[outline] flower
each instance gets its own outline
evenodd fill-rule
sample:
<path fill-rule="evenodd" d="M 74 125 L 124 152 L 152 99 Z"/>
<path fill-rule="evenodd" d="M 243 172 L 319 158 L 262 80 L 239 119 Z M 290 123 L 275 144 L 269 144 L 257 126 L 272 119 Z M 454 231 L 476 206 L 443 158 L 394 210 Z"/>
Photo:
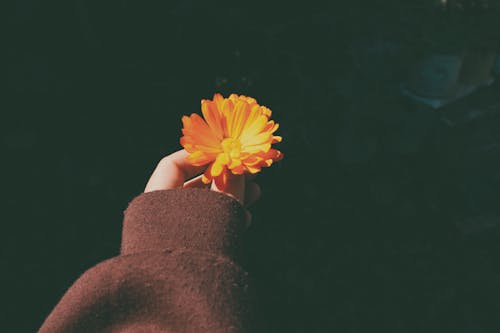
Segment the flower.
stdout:
<path fill-rule="evenodd" d="M 180 143 L 190 154 L 187 159 L 192 165 L 201 166 L 209 164 L 202 177 L 202 181 L 208 185 L 213 179 L 219 188 L 224 188 L 230 174 L 240 175 L 246 173 L 254 174 L 261 171 L 261 167 L 269 167 L 274 162 L 283 159 L 283 154 L 278 150 L 271 148 L 272 144 L 283 141 L 281 137 L 273 135 L 280 125 L 269 119 L 272 113 L 269 108 L 259 105 L 255 99 L 247 96 L 232 94 L 226 99 L 220 94 L 215 94 L 212 100 L 201 100 L 201 108 L 204 119 L 195 113 L 182 117 L 183 128 Z"/>

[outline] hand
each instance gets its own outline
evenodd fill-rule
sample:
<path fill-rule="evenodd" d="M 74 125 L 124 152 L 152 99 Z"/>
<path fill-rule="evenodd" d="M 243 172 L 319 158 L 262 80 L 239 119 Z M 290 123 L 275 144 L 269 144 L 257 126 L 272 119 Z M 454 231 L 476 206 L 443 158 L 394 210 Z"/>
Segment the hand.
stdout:
<path fill-rule="evenodd" d="M 218 189 L 214 182 L 211 184 L 204 184 L 201 180 L 201 175 L 205 170 L 207 166 L 192 166 L 185 158 L 190 154 L 185 150 L 180 150 L 165 157 L 161 160 L 151 176 L 144 191 L 144 193 L 159 190 L 165 190 L 178 188 L 197 187 L 209 187 L 210 185 L 211 190 L 223 193 L 239 201 L 245 207 L 247 227 L 251 222 L 251 213 L 246 209 L 254 203 L 260 196 L 261 191 L 259 186 L 253 181 L 254 175 L 231 175 L 226 188 Z"/>

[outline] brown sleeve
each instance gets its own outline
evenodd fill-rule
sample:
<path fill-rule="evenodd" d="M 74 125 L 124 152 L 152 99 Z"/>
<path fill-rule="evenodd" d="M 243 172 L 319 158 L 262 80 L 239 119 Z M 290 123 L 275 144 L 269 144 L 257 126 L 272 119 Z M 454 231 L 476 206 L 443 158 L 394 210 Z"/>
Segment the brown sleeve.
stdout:
<path fill-rule="evenodd" d="M 185 248 L 234 257 L 238 255 L 241 244 L 241 237 L 245 229 L 244 216 L 244 209 L 237 201 L 224 194 L 204 189 L 184 189 L 178 190 L 156 191 L 142 194 L 131 202 L 125 213 L 123 229 L 121 255 L 144 251 L 153 250 Z"/>
<path fill-rule="evenodd" d="M 247 274 L 236 262 L 241 249 L 241 239 L 244 228 L 244 209 L 238 202 L 223 194 L 203 189 L 175 189 L 141 194 L 131 202 L 125 213 L 122 238 L 121 254 L 94 267 L 83 274 L 67 292 L 43 324 L 39 332 L 47 333 L 70 332 L 250 332 L 255 321 L 252 315 L 253 298 Z"/>

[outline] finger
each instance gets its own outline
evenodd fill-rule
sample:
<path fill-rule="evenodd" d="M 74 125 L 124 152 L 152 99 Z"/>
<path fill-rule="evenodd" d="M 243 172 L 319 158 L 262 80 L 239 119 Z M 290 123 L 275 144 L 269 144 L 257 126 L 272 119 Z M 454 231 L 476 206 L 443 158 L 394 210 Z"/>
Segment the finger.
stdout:
<path fill-rule="evenodd" d="M 239 201 L 243 206 L 245 202 L 245 175 L 235 175 L 228 172 L 223 175 L 223 177 L 226 177 L 224 182 L 221 182 L 217 179 L 212 182 L 211 188 L 212 190 L 224 193 L 234 198 Z"/>
<path fill-rule="evenodd" d="M 149 192 L 157 190 L 164 190 L 182 187 L 185 181 L 203 172 L 206 167 L 204 166 L 193 166 L 187 161 L 187 157 L 190 154 L 185 150 L 180 150 L 163 158 L 158 164 L 150 178 L 145 188 L 144 192 Z"/>
<path fill-rule="evenodd" d="M 245 190 L 245 207 L 249 207 L 252 205 L 260 198 L 261 194 L 261 190 L 260 186 L 256 183 L 251 181 L 246 183 Z"/>

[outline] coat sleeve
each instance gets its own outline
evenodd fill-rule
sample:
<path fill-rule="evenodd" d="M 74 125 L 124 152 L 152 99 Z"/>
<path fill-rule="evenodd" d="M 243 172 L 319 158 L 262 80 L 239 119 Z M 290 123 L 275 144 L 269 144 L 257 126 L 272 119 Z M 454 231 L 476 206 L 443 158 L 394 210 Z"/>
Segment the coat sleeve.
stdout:
<path fill-rule="evenodd" d="M 140 194 L 130 203 L 124 215 L 121 250 L 120 255 L 99 264 L 85 272 L 69 289 L 40 328 L 40 333 L 80 332 L 253 332 L 257 322 L 253 312 L 254 296 L 248 275 L 237 263 L 242 250 L 242 236 L 245 228 L 243 207 L 235 200 L 223 194 L 203 189 L 177 189 Z"/>

